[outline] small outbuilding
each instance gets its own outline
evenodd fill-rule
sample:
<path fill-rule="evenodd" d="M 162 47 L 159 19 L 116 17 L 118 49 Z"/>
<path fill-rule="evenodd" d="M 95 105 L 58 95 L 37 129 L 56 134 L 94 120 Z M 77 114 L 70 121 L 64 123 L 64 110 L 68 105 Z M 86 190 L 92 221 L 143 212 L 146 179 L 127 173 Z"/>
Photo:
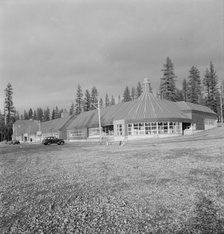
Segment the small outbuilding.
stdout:
<path fill-rule="evenodd" d="M 63 138 L 65 141 L 67 138 L 67 126 L 69 122 L 74 116 L 69 115 L 67 112 L 63 112 L 61 118 L 59 118 L 52 120 L 44 122 L 42 122 L 35 120 L 19 120 L 14 123 L 13 128 L 13 139 L 16 139 L 22 142 L 40 142 L 42 141 L 44 137 L 51 136 L 55 136 L 59 138 Z"/>
<path fill-rule="evenodd" d="M 38 120 L 34 120 L 30 119 L 31 120 L 17 120 L 13 125 L 13 136 L 12 138 L 20 141 L 21 142 L 35 142 L 40 141 L 40 137 L 38 133 L 40 132 L 40 123 Z"/>

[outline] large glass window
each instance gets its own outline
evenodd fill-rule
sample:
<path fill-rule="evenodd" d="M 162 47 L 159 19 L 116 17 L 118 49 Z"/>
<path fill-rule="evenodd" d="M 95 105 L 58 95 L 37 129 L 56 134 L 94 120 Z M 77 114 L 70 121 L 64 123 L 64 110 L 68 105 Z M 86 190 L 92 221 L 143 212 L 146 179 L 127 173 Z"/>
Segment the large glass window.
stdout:
<path fill-rule="evenodd" d="M 152 123 L 151 128 L 152 135 L 153 134 L 157 134 L 157 126 L 156 122 L 152 122 L 151 125 Z"/>
<path fill-rule="evenodd" d="M 88 129 L 89 133 L 90 138 L 92 136 L 96 136 L 100 135 L 100 131 L 99 127 L 95 128 L 90 128 Z"/>
<path fill-rule="evenodd" d="M 73 129 L 75 130 L 70 130 L 69 132 L 69 136 L 70 138 L 77 137 L 85 137 L 86 135 L 86 130 L 84 129 Z"/>
<path fill-rule="evenodd" d="M 168 122 L 164 122 L 163 125 L 165 135 L 166 134 L 168 133 Z"/>
<path fill-rule="evenodd" d="M 111 126 L 104 126 L 103 129 L 103 134 L 106 135 L 113 135 L 114 133 L 113 125 L 109 125 Z"/>
<path fill-rule="evenodd" d="M 152 134 L 151 129 L 151 123 L 145 123 L 145 134 Z"/>
<path fill-rule="evenodd" d="M 128 135 L 142 135 L 159 134 L 172 134 L 179 133 L 180 124 L 177 122 L 146 122 L 144 123 L 129 123 L 127 126 L 128 131 Z"/>
<path fill-rule="evenodd" d="M 144 123 L 139 123 L 139 133 L 140 135 L 144 135 L 145 133 L 145 127 Z"/>

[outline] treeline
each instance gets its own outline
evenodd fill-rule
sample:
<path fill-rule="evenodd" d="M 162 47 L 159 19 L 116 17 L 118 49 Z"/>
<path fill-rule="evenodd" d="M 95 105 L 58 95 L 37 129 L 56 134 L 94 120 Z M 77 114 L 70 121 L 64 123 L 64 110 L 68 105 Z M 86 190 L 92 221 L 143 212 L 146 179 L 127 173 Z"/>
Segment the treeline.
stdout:
<path fill-rule="evenodd" d="M 175 73 L 174 69 L 174 65 L 171 59 L 168 56 L 162 70 L 163 75 L 160 79 L 160 85 L 159 89 L 155 94 L 158 98 L 173 101 L 184 101 L 207 106 L 215 112 L 220 116 L 221 109 L 223 109 L 220 102 L 222 101 L 223 91 L 219 86 L 218 79 L 214 66 L 212 62 L 210 62 L 209 66 L 205 71 L 203 76 L 201 77 L 199 69 L 195 66 L 193 66 L 189 69 L 189 73 L 185 79 L 184 77 L 182 84 L 182 88 L 176 88 L 176 82 L 178 78 Z M 104 107 L 116 104 L 122 102 L 126 102 L 134 100 L 138 98 L 142 93 L 142 86 L 141 82 L 138 82 L 136 87 L 129 88 L 128 86 L 125 87 L 122 98 L 118 95 L 117 102 L 112 94 L 111 98 L 106 92 L 105 98 L 98 100 L 98 92 L 95 86 L 90 90 L 92 91 L 86 90 L 84 94 L 80 84 L 78 85 L 76 93 L 75 103 L 73 102 L 70 109 L 70 114 L 74 113 L 77 115 L 82 112 L 90 110 L 95 109 L 99 100 L 100 107 Z M 223 81 L 221 86 L 223 86 Z"/>
<path fill-rule="evenodd" d="M 49 107 L 48 107 L 45 109 L 39 107 L 36 109 L 29 108 L 29 110 L 24 110 L 24 113 L 20 115 L 19 114 L 17 111 L 16 119 L 28 120 L 29 119 L 38 120 L 42 122 L 51 120 L 59 118 L 61 118 L 61 115 L 64 110 L 65 109 L 60 109 L 56 106 L 51 112 Z"/>
<path fill-rule="evenodd" d="M 223 109 L 220 102 L 222 102 L 223 91 L 221 87 L 223 87 L 223 80 L 221 86 L 219 86 L 218 79 L 214 66 L 212 62 L 210 62 L 209 67 L 206 69 L 202 78 L 201 77 L 199 69 L 195 66 L 193 66 L 189 69 L 189 73 L 187 77 L 183 79 L 182 88 L 180 91 L 176 86 L 176 81 L 177 77 L 174 71 L 174 64 L 168 56 L 166 62 L 163 67 L 163 77 L 161 78 L 160 87 L 158 95 L 161 99 L 165 99 L 173 101 L 185 101 L 193 103 L 207 106 L 215 112 L 220 115 L 221 110 Z"/>
<path fill-rule="evenodd" d="M 140 82 L 138 82 L 136 87 L 132 87 L 130 90 L 128 86 L 127 85 L 123 93 L 123 97 L 121 98 L 120 94 L 116 100 L 114 96 L 114 95 L 109 96 L 107 92 L 105 95 L 105 98 L 99 98 L 99 94 L 97 89 L 94 85 L 91 90 L 86 89 L 83 93 L 83 91 L 80 84 L 78 84 L 78 85 L 74 102 L 72 102 L 69 112 L 71 114 L 79 115 L 82 111 L 83 112 L 95 109 L 100 105 L 101 108 L 117 104 L 123 102 L 125 102 L 133 100 L 137 98 L 141 95 L 142 91 L 142 86 Z"/>

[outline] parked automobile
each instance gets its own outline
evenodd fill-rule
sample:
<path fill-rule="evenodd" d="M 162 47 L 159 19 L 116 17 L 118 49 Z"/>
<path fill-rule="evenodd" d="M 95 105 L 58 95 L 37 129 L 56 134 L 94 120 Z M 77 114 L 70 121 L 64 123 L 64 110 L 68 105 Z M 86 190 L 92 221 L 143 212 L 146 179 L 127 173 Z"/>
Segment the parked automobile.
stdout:
<path fill-rule="evenodd" d="M 20 141 L 17 140 L 13 140 L 8 143 L 9 144 L 14 144 L 12 145 L 20 144 Z"/>
<path fill-rule="evenodd" d="M 56 137 L 52 136 L 48 137 L 47 137 L 43 139 L 42 144 L 47 145 L 53 144 L 57 144 L 60 145 L 65 143 L 63 139 L 60 139 Z"/>

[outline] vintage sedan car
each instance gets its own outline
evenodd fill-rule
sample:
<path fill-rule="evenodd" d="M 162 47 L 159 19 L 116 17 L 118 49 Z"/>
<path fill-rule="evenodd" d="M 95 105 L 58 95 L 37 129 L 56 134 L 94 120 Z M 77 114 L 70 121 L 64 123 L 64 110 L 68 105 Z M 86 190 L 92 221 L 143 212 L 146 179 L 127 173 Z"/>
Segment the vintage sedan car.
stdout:
<path fill-rule="evenodd" d="M 60 139 L 56 137 L 52 136 L 48 137 L 47 137 L 43 139 L 42 144 L 47 145 L 53 144 L 57 144 L 60 145 L 65 143 L 63 139 Z"/>
<path fill-rule="evenodd" d="M 7 143 L 11 145 L 12 144 L 13 145 L 20 144 L 20 141 L 16 140 L 13 140 Z"/>

